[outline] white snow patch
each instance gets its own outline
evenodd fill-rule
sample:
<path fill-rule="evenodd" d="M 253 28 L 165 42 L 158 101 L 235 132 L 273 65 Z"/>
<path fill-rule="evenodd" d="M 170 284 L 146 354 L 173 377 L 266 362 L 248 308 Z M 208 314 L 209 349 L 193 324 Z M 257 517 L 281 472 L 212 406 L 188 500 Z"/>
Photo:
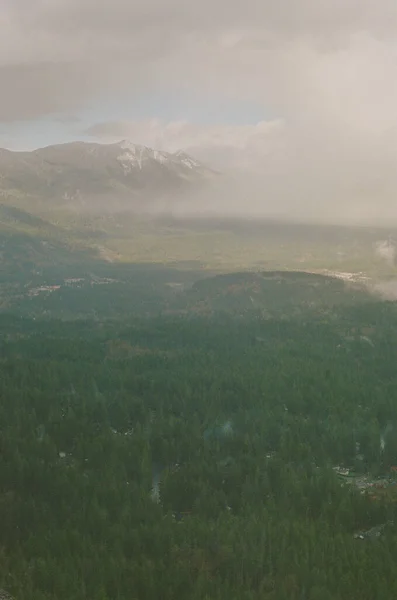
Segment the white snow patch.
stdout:
<path fill-rule="evenodd" d="M 127 140 L 124 140 L 116 145 L 123 151 L 125 151 L 116 158 L 122 164 L 125 174 L 130 173 L 133 168 L 137 168 L 142 169 L 143 161 L 154 161 L 163 165 L 170 162 L 176 165 L 182 166 L 192 170 L 200 167 L 200 164 L 183 151 L 179 151 L 175 153 L 171 154 L 170 153 L 149 148 L 145 146 L 133 143 Z"/>

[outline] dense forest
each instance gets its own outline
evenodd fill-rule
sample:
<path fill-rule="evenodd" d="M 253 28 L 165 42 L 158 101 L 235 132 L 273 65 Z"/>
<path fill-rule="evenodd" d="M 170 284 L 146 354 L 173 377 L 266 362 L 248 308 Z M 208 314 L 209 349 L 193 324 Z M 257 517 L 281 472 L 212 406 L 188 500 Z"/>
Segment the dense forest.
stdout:
<path fill-rule="evenodd" d="M 19 600 L 307 600 L 368 600 L 397 598 L 397 487 L 394 474 L 397 463 L 397 312 L 394 303 L 368 301 L 360 304 L 338 305 L 328 319 L 313 308 L 298 316 L 265 318 L 261 310 L 236 316 L 224 313 L 90 319 L 67 321 L 0 313 L 0 461 L 0 586 Z"/>

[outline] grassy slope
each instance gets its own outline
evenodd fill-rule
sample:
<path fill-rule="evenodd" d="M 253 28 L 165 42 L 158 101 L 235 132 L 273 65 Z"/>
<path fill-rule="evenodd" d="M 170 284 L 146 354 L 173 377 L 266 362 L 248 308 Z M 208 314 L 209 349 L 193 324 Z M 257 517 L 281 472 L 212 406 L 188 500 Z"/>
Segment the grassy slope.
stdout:
<path fill-rule="evenodd" d="M 270 223 L 240 223 L 229 221 L 165 220 L 155 220 L 131 214 L 118 214 L 84 215 L 77 212 L 52 208 L 48 203 L 44 206 L 35 199 L 7 198 L 0 207 L 0 233 L 4 236 L 16 234 L 26 236 L 26 243 L 34 244 L 35 239 L 51 242 L 55 248 L 61 246 L 64 259 L 74 261 L 77 253 L 85 251 L 91 256 L 110 262 L 181 264 L 199 264 L 202 269 L 217 270 L 222 272 L 251 269 L 313 270 L 324 270 L 358 272 L 362 271 L 371 277 L 381 279 L 395 277 L 396 268 L 389 265 L 375 253 L 374 244 L 379 240 L 387 238 L 389 232 L 375 229 L 306 226 Z M 44 248 L 35 252 L 35 261 L 48 263 L 48 251 Z M 18 243 L 24 245 L 22 238 L 14 237 L 15 243 L 12 252 L 18 257 Z M 55 252 L 54 259 L 59 260 Z"/>

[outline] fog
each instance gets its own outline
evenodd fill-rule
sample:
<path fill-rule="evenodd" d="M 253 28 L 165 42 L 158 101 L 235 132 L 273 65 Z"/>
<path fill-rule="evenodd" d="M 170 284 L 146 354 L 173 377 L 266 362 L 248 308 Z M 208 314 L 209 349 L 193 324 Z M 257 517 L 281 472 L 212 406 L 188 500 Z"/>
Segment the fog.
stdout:
<path fill-rule="evenodd" d="M 373 288 L 373 291 L 380 297 L 387 301 L 393 301 L 397 300 L 397 279 L 393 280 L 376 284 Z"/>
<path fill-rule="evenodd" d="M 340 183 L 339 193 L 336 184 L 322 187 L 314 175 L 312 182 L 301 178 L 299 172 L 294 182 L 287 175 L 268 170 L 264 168 L 262 173 L 240 170 L 226 171 L 206 185 L 179 195 L 157 197 L 150 208 L 145 209 L 153 215 L 166 211 L 176 217 L 256 219 L 275 219 L 303 223 L 372 227 L 384 228 L 388 230 L 397 228 L 397 206 L 390 201 L 383 207 L 374 200 L 365 200 L 365 194 L 353 196 L 353 192 L 346 201 L 347 192 Z"/>
<path fill-rule="evenodd" d="M 178 203 L 177 211 L 251 216 L 268 215 L 321 222 L 379 224 L 397 223 L 397 178 L 396 159 L 397 137 L 397 5 L 393 0 L 294 0 L 246 0 L 191 3 L 181 0 L 160 1 L 94 0 L 4 0 L 0 20 L 0 74 L 3 82 L 0 103 L 0 145 L 17 149 L 73 139 L 105 141 L 124 138 L 169 151 L 181 148 L 227 174 L 211 190 Z"/>

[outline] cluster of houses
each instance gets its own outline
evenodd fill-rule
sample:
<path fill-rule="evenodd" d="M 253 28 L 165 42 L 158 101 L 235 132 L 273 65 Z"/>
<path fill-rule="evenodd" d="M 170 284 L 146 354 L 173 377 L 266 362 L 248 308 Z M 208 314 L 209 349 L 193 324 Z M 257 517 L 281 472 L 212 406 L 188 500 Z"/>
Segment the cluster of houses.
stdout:
<path fill-rule="evenodd" d="M 397 466 L 392 466 L 389 474 L 381 477 L 374 477 L 369 474 L 358 474 L 348 468 L 337 466 L 333 468 L 340 479 L 342 483 L 355 486 L 362 494 L 366 494 L 371 500 L 377 500 L 383 497 L 391 501 L 397 501 Z"/>
<path fill-rule="evenodd" d="M 81 288 L 86 281 L 86 278 L 76 277 L 74 278 L 70 278 L 64 279 L 63 284 L 51 285 L 44 285 L 36 287 L 29 289 L 28 294 L 31 298 L 39 295 L 45 293 L 49 294 L 58 290 L 62 287 L 75 288 Z M 119 281 L 114 279 L 108 278 L 102 278 L 91 274 L 89 281 L 87 282 L 91 285 L 108 285 L 112 283 L 116 283 Z"/>
<path fill-rule="evenodd" d="M 61 285 L 56 285 L 48 286 L 50 285 L 46 285 L 34 288 L 33 288 L 29 290 L 28 295 L 31 297 L 37 296 L 42 293 L 51 293 L 55 291 L 60 289 Z"/>

